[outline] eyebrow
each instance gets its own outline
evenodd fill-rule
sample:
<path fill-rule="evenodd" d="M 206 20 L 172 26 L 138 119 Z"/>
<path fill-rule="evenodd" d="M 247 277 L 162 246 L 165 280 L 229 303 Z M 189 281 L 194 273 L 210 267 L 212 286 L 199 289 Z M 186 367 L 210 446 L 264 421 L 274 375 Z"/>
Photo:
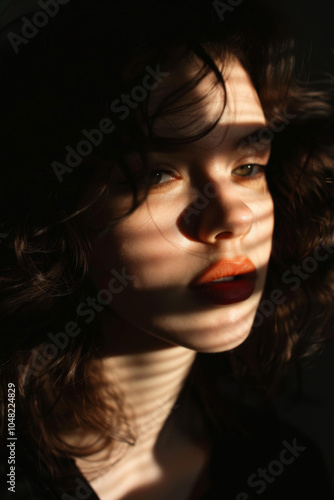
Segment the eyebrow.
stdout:
<path fill-rule="evenodd" d="M 265 125 L 255 129 L 249 133 L 240 138 L 238 138 L 234 146 L 235 148 L 239 148 L 245 145 L 260 144 L 264 146 L 266 151 L 270 150 L 271 146 L 272 138 L 268 137 L 267 133 L 265 137 L 262 132 L 270 130 Z"/>
<path fill-rule="evenodd" d="M 263 126 L 258 126 L 246 134 L 236 138 L 233 142 L 232 149 L 237 149 L 246 145 L 259 144 L 263 145 L 262 151 L 267 152 L 269 149 L 270 151 L 272 139 L 267 136 L 269 135 L 263 136 L 263 131 L 268 129 L 265 123 Z M 173 140 L 170 140 L 156 137 L 151 139 L 150 142 L 149 151 L 153 153 L 177 153 L 183 151 L 185 147 L 192 145 L 195 141 L 190 142 L 186 140 L 183 142 L 173 142 Z"/>

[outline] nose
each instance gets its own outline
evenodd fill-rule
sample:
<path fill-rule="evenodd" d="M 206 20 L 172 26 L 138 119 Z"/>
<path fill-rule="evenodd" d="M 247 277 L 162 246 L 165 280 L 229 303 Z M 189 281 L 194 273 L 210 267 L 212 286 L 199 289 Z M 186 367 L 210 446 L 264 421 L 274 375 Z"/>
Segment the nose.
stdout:
<path fill-rule="evenodd" d="M 254 214 L 250 207 L 243 201 L 241 194 L 232 183 L 226 180 L 219 182 L 211 183 L 214 193 L 205 208 L 200 211 L 198 215 L 197 226 L 197 238 L 201 241 L 207 243 L 214 244 L 223 239 L 241 239 L 248 234 L 252 226 L 254 219 Z"/>

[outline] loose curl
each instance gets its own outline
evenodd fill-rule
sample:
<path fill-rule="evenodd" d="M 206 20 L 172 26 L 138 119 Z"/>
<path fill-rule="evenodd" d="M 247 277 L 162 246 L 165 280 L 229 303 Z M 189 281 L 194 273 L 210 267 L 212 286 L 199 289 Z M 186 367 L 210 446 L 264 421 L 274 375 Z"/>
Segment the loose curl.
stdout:
<path fill-rule="evenodd" d="M 88 274 L 90 243 L 87 218 L 106 202 L 112 193 L 111 173 L 117 163 L 133 187 L 133 211 L 145 198 L 146 191 L 134 181 L 125 154 L 135 150 L 145 159 L 155 120 L 172 112 L 193 111 L 200 102 L 179 105 L 181 101 L 207 74 L 213 74 L 224 91 L 224 81 L 215 61 L 227 62 L 229 57 L 238 57 L 250 76 L 261 101 L 267 121 L 283 128 L 273 136 L 271 157 L 267 170 L 268 185 L 274 201 L 275 221 L 273 248 L 263 300 L 269 300 L 272 290 L 279 290 L 286 300 L 275 306 L 275 312 L 252 329 L 247 341 L 229 354 L 236 377 L 268 389 L 274 386 L 288 361 L 309 356 L 328 339 L 333 313 L 329 307 L 333 299 L 333 262 L 332 253 L 294 292 L 282 278 L 287 270 L 313 254 L 318 245 L 334 250 L 333 141 L 332 93 L 298 81 L 294 72 L 293 42 L 281 31 L 282 22 L 260 2 L 244 2 L 222 22 L 210 2 L 143 2 L 139 9 L 135 2 L 79 1 L 71 0 L 16 56 L 3 36 L 1 58 L 2 102 L 2 137 L 6 138 L 0 152 L 3 179 L 1 185 L 1 231 L 5 236 L 1 242 L 1 309 L 2 313 L 1 394 L 3 427 L 7 382 L 15 382 L 18 393 L 17 401 L 20 431 L 41 450 L 41 459 L 57 474 L 62 474 L 62 457 L 85 456 L 104 449 L 109 456 L 120 442 L 135 443 L 135 436 L 118 389 L 103 380 L 96 366 L 100 355 L 94 343 L 99 330 L 97 318 L 89 324 L 76 316 L 76 308 L 81 301 L 96 292 Z M 197 58 L 203 65 L 196 77 L 168 96 L 153 117 L 149 112 L 149 96 L 124 122 L 110 111 L 111 102 L 143 80 L 147 66 L 165 69 L 190 57 Z M 72 172 L 66 171 L 60 180 L 50 166 L 54 161 L 65 166 L 65 145 L 76 145 L 82 138 L 81 129 L 95 129 L 101 118 L 110 118 L 116 127 Z M 51 356 L 48 332 L 63 331 L 65 323 L 75 321 L 81 332 Z M 61 435 L 65 429 L 94 435 L 96 439 L 85 447 L 71 446 Z M 224 110 L 209 129 L 200 131 L 196 137 L 182 137 L 182 142 L 194 141 L 214 128 Z M 202 362 L 199 354 L 195 366 Z"/>

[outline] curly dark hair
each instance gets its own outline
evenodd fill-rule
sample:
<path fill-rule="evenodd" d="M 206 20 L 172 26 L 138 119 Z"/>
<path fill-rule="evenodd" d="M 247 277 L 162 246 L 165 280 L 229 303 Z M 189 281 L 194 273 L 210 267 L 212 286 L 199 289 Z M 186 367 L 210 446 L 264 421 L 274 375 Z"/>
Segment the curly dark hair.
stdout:
<path fill-rule="evenodd" d="M 133 187 L 133 211 L 145 199 L 146 182 L 139 185 L 126 161 L 126 154 L 134 150 L 144 158 L 149 146 L 155 119 L 199 104 L 181 100 L 211 71 L 224 89 L 224 81 L 216 64 L 217 57 L 224 63 L 232 56 L 237 57 L 249 74 L 260 99 L 268 124 L 262 135 L 272 142 L 272 154 L 267 170 L 267 181 L 275 205 L 275 230 L 266 286 L 251 333 L 243 344 L 229 354 L 235 375 L 267 389 L 272 388 L 289 360 L 306 357 L 322 346 L 329 335 L 332 322 L 334 233 L 333 148 L 333 100 L 331 88 L 315 88 L 295 73 L 294 42 L 282 29 L 279 15 L 261 2 L 245 1 L 224 15 L 217 10 L 217 2 L 197 1 L 143 1 L 71 0 L 32 38 L 23 42 L 7 33 L 19 33 L 22 21 L 17 21 L 7 27 L 2 36 L 1 51 L 1 208 L 1 420 L 4 426 L 4 403 L 8 382 L 16 383 L 18 415 L 24 416 L 24 433 L 41 448 L 44 461 L 54 468 L 58 457 L 86 456 L 98 450 L 109 449 L 120 439 L 133 444 L 135 439 L 117 389 L 97 382 L 95 339 L 99 332 L 97 318 L 89 324 L 77 316 L 76 308 L 94 289 L 88 275 L 89 236 L 87 228 L 89 218 L 112 194 L 111 171 L 118 164 Z M 194 78 L 168 96 L 152 117 L 148 109 L 149 94 L 125 120 L 111 109 L 111 102 L 143 80 L 148 67 L 166 69 L 194 54 L 202 63 L 202 69 Z M 65 425 L 68 430 L 80 428 L 97 436 L 96 442 L 88 448 L 73 448 L 59 436 Z M 96 130 L 101 121 L 108 130 L 101 141 L 79 157 L 72 152 L 83 138 L 83 130 Z M 65 323 L 69 329 L 65 347 L 50 342 L 52 332 L 63 332 Z M 180 140 L 190 142 L 202 137 L 215 127 L 220 117 L 209 129 L 199 130 L 198 135 Z M 126 215 L 115 213 L 115 220 Z"/>

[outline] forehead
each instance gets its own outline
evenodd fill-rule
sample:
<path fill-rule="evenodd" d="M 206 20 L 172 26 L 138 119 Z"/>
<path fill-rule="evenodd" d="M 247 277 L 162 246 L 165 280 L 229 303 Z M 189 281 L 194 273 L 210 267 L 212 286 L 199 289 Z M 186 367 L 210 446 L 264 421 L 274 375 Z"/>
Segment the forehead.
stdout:
<path fill-rule="evenodd" d="M 158 115 L 152 128 L 153 136 L 173 138 L 179 138 L 193 136 L 210 127 L 220 118 L 218 123 L 208 135 L 195 142 L 199 145 L 211 143 L 213 145 L 225 138 L 235 136 L 235 140 L 250 131 L 265 126 L 266 121 L 259 98 L 248 74 L 237 58 L 230 58 L 223 68 L 221 61 L 214 60 L 225 82 L 225 92 L 222 85 L 218 82 L 213 72 L 209 72 L 203 79 L 199 78 L 201 65 L 199 61 L 194 59 L 186 61 L 174 68 L 170 69 L 169 74 L 150 97 L 148 111 L 153 115 L 158 110 Z M 183 85 L 196 77 L 200 80 L 192 89 L 180 96 L 180 89 Z M 174 101 L 167 102 L 166 111 L 162 107 L 169 96 L 175 96 Z"/>

